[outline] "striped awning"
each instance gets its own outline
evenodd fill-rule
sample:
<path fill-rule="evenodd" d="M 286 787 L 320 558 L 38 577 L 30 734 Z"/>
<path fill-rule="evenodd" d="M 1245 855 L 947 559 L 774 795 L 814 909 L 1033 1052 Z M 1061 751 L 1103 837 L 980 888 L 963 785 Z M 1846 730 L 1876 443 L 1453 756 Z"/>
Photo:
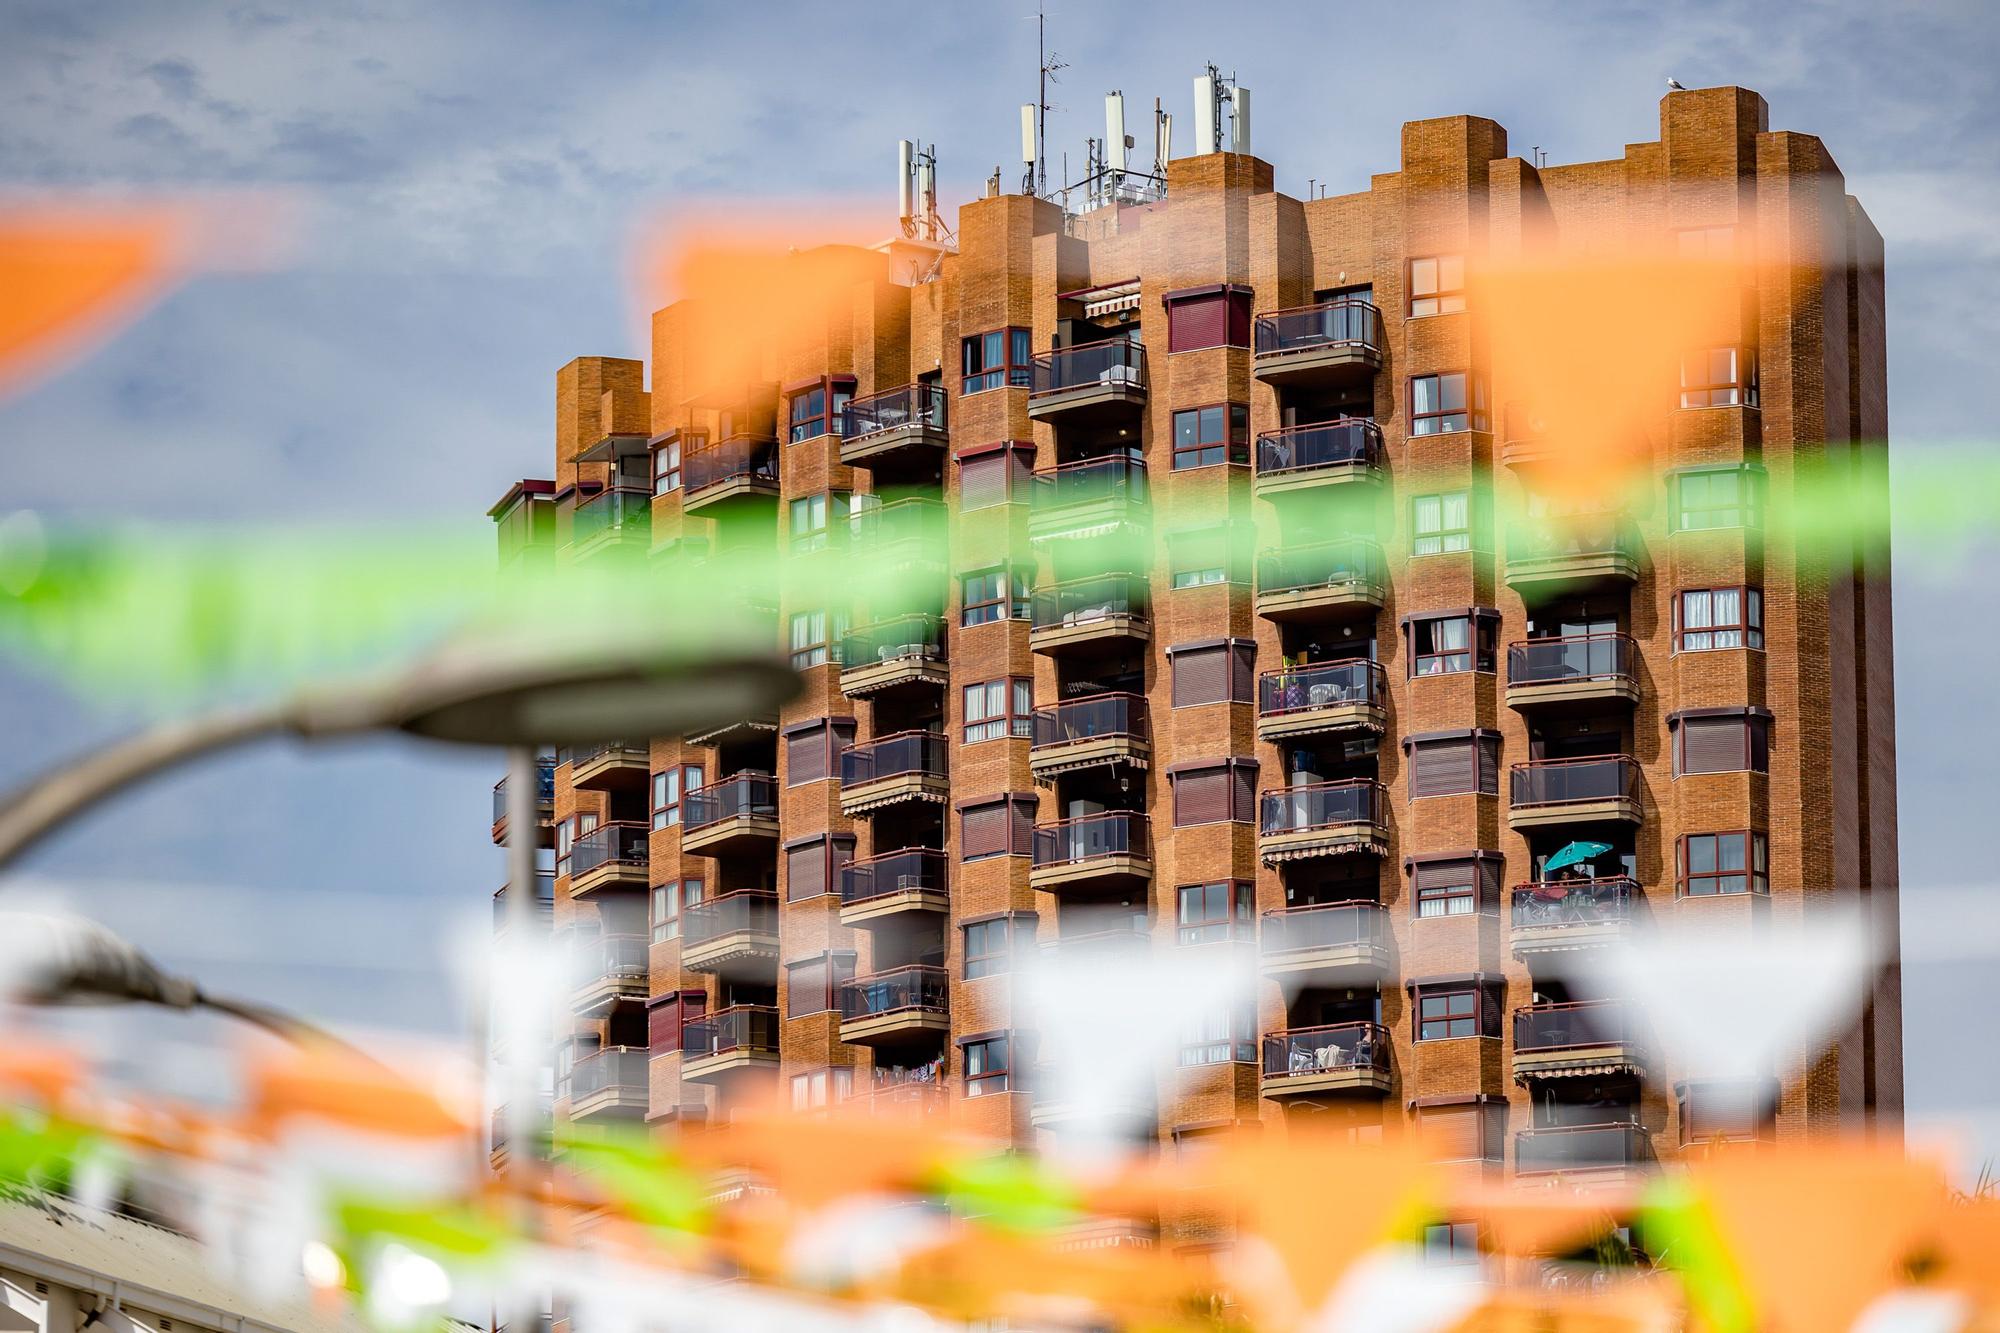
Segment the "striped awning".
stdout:
<path fill-rule="evenodd" d="M 1136 278 L 1060 294 L 1065 299 L 1074 299 L 1081 302 L 1085 316 L 1094 319 L 1108 315 L 1138 309 L 1140 305 L 1140 281 Z"/>

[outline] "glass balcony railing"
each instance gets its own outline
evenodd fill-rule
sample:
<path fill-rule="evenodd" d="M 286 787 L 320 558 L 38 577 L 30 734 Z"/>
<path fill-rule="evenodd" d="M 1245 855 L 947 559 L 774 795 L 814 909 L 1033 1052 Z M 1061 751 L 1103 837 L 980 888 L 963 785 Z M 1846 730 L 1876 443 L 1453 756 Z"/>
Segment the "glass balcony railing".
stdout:
<path fill-rule="evenodd" d="M 571 954 L 572 980 L 578 987 L 610 979 L 646 981 L 649 973 L 647 937 L 639 934 L 583 935 L 573 942 Z"/>
<path fill-rule="evenodd" d="M 1604 681 L 1632 680 L 1636 648 L 1630 636 L 1620 633 L 1602 633 L 1528 640 L 1510 644 L 1507 655 L 1508 683 L 1512 687 Z"/>
<path fill-rule="evenodd" d="M 1568 1049 L 1636 1044 L 1636 1011 L 1622 1001 L 1588 1001 L 1533 1006 L 1516 1009 L 1513 1015 L 1514 1050 L 1518 1053 L 1556 1052 Z"/>
<path fill-rule="evenodd" d="M 606 865 L 616 864 L 644 868 L 649 862 L 648 844 L 649 824 L 621 821 L 603 824 L 575 838 L 570 856 L 570 873 L 574 878 Z"/>
<path fill-rule="evenodd" d="M 840 893 L 844 904 L 856 904 L 901 892 L 927 891 L 941 894 L 946 892 L 948 859 L 944 852 L 913 847 L 845 864 L 840 871 Z"/>
<path fill-rule="evenodd" d="M 727 819 L 749 816 L 775 818 L 777 813 L 777 787 L 775 778 L 765 774 L 741 773 L 687 793 L 684 799 L 684 835 Z"/>
<path fill-rule="evenodd" d="M 572 543 L 580 544 L 601 535 L 613 532 L 642 539 L 649 537 L 652 495 L 649 489 L 631 487 L 609 487 L 579 501 L 574 510 L 572 521 Z"/>
<path fill-rule="evenodd" d="M 1389 1042 L 1386 1030 L 1374 1022 L 1354 1022 L 1285 1030 L 1266 1034 L 1262 1041 L 1262 1073 L 1268 1079 L 1346 1071 L 1388 1071 Z"/>
<path fill-rule="evenodd" d="M 557 763 L 551 756 L 536 760 L 536 785 L 535 800 L 538 807 L 552 805 L 554 796 L 554 771 Z M 507 805 L 508 779 L 503 777 L 493 787 L 493 823 L 500 824 L 506 820 L 508 812 Z"/>
<path fill-rule="evenodd" d="M 623 1097 L 646 1098 L 649 1088 L 648 1062 L 649 1052 L 645 1047 L 607 1047 L 577 1058 L 572 1066 L 570 1078 L 570 1094 L 573 1103 L 600 1093 L 614 1092 Z"/>
<path fill-rule="evenodd" d="M 941 385 L 932 384 L 910 384 L 887 390 L 867 397 L 850 400 L 841 411 L 841 434 L 848 440 L 919 424 L 938 431 L 946 430 L 946 395 Z"/>
<path fill-rule="evenodd" d="M 905 543 L 943 555 L 947 528 L 947 510 L 943 501 L 922 497 L 913 497 L 882 503 L 873 496 L 854 496 L 849 516 L 849 551 L 851 555 L 867 555 L 881 552 Z"/>
<path fill-rule="evenodd" d="M 554 875 L 550 872 L 537 872 L 534 881 L 534 901 L 536 916 L 545 923 L 552 918 L 554 895 L 553 885 Z M 504 930 L 508 921 L 508 887 L 503 887 L 492 894 L 494 927 Z"/>
<path fill-rule="evenodd" d="M 573 767 L 580 767 L 606 756 L 627 757 L 642 763 L 647 762 L 649 757 L 649 746 L 645 741 L 613 740 L 575 748 L 565 751 Z"/>
<path fill-rule="evenodd" d="M 690 496 L 729 482 L 744 481 L 776 485 L 778 480 L 779 447 L 774 435 L 736 435 L 691 449 L 684 454 L 683 469 L 685 493 Z"/>
<path fill-rule="evenodd" d="M 843 789 L 859 788 L 873 782 L 911 775 L 946 777 L 948 746 L 945 736 L 940 732 L 920 730 L 899 733 L 870 743 L 846 747 L 840 754 L 840 781 Z"/>
<path fill-rule="evenodd" d="M 841 660 L 846 669 L 853 670 L 890 662 L 911 659 L 933 662 L 944 661 L 944 635 L 942 618 L 932 615 L 912 614 L 855 628 L 841 640 Z"/>
<path fill-rule="evenodd" d="M 1031 508 L 1034 513 L 1048 515 L 1073 507 L 1107 502 L 1142 503 L 1148 499 L 1148 480 L 1144 459 L 1121 452 L 1078 461 L 1034 472 L 1031 479 Z"/>
<path fill-rule="evenodd" d="M 1117 616 L 1145 618 L 1148 613 L 1148 583 L 1142 576 L 1119 573 L 1069 581 L 1038 589 L 1033 594 L 1031 608 L 1031 628 L 1038 630 L 1054 629 L 1085 625 Z"/>
<path fill-rule="evenodd" d="M 1259 356 L 1280 355 L 1348 344 L 1380 351 L 1383 343 L 1383 322 L 1379 309 L 1367 300 L 1345 298 L 1257 315 L 1254 322 L 1254 352 Z"/>
<path fill-rule="evenodd" d="M 1125 339 L 1113 340 L 1036 354 L 1032 362 L 1031 397 L 1100 385 L 1124 385 L 1143 390 L 1147 384 L 1147 360 L 1144 345 Z"/>
<path fill-rule="evenodd" d="M 1338 903 L 1299 906 L 1266 913 L 1262 918 L 1261 949 L 1265 955 L 1346 947 L 1387 948 L 1391 937 L 1387 910 L 1378 902 L 1351 901 Z"/>
<path fill-rule="evenodd" d="M 881 1016 L 901 1011 L 922 1010 L 944 1012 L 948 1006 L 949 981 L 946 969 L 937 966 L 911 965 L 853 979 L 841 985 L 838 996 L 842 1019 L 850 1020 Z"/>
<path fill-rule="evenodd" d="M 738 1052 L 776 1055 L 778 1050 L 779 1016 L 775 1005 L 739 1005 L 716 1010 L 685 1025 L 682 1036 L 682 1053 L 689 1060 Z"/>
<path fill-rule="evenodd" d="M 1380 664 L 1368 659 L 1347 659 L 1339 661 L 1278 668 L 1259 675 L 1259 716 L 1274 717 L 1322 708 L 1353 705 L 1382 707 L 1386 698 L 1386 676 Z"/>
<path fill-rule="evenodd" d="M 1511 892 L 1511 918 L 1514 928 L 1547 928 L 1617 924 L 1634 920 L 1641 900 L 1639 884 L 1628 876 L 1550 881 L 1516 886 Z"/>
<path fill-rule="evenodd" d="M 1385 805 L 1382 785 L 1370 779 L 1352 779 L 1269 790 L 1260 794 L 1259 831 L 1265 836 L 1360 824 L 1377 825 Z"/>
<path fill-rule="evenodd" d="M 1259 476 L 1290 475 L 1315 469 L 1347 465 L 1380 467 L 1383 455 L 1383 440 L 1378 424 L 1363 418 L 1346 418 L 1334 422 L 1300 426 L 1258 436 L 1255 467 Z"/>
<path fill-rule="evenodd" d="M 1523 1175 L 1568 1171 L 1648 1166 L 1654 1159 L 1650 1134 L 1636 1123 L 1622 1122 L 1548 1127 L 1521 1131 L 1516 1134 L 1516 1171 Z"/>
<path fill-rule="evenodd" d="M 1120 855 L 1148 856 L 1148 818 L 1140 813 L 1112 811 L 1036 826 L 1032 845 L 1032 865 L 1036 868 L 1079 863 Z"/>
<path fill-rule="evenodd" d="M 1033 713 L 1032 748 L 1047 749 L 1113 737 L 1124 737 L 1143 742 L 1149 738 L 1147 703 L 1143 696 L 1126 693 L 1108 693 L 1069 700 L 1050 708 L 1038 709 Z"/>
<path fill-rule="evenodd" d="M 1257 567 L 1257 591 L 1261 594 L 1280 593 L 1322 589 L 1348 588 L 1360 595 L 1380 596 L 1384 585 L 1383 560 L 1378 544 L 1364 539 L 1348 538 L 1335 541 L 1265 552 L 1259 557 Z"/>
<path fill-rule="evenodd" d="M 684 943 L 689 946 L 696 946 L 733 934 L 775 934 L 777 930 L 778 908 L 776 893 L 766 890 L 742 890 L 700 902 L 684 909 L 682 928 Z"/>
<path fill-rule="evenodd" d="M 1525 516 L 1510 522 L 1507 537 L 1507 559 L 1518 562 L 1610 555 L 1634 557 L 1635 543 L 1624 513 L 1612 510 L 1592 510 L 1560 515 Z"/>
<path fill-rule="evenodd" d="M 1511 770 L 1510 805 L 1521 808 L 1544 807 L 1637 798 L 1640 766 L 1632 756 L 1612 755 L 1539 761 L 1515 765 Z"/>

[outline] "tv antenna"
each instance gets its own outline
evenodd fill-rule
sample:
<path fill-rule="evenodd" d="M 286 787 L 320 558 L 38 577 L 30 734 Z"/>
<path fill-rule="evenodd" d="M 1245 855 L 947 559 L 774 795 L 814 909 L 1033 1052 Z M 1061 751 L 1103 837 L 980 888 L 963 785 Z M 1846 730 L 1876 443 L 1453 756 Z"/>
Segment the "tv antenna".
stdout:
<path fill-rule="evenodd" d="M 1059 82 L 1057 71 L 1069 67 L 1059 54 L 1048 49 L 1046 38 L 1046 0 L 1038 0 L 1038 85 L 1037 102 L 1023 109 L 1024 158 L 1028 160 L 1029 168 L 1024 184 L 1026 192 L 1047 198 L 1045 137 L 1046 133 L 1046 116 L 1051 107 L 1047 100 L 1047 91 L 1050 84 Z M 1031 118 L 1033 133 L 1033 154 L 1030 158 L 1026 149 Z"/>

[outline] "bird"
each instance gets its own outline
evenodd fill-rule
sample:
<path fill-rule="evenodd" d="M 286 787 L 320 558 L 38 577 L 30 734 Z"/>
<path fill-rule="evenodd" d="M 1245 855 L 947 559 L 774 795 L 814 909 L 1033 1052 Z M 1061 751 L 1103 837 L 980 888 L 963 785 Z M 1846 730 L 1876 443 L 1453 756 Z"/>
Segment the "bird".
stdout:
<path fill-rule="evenodd" d="M 1686 91 L 1685 87 L 1676 79 L 1669 75 L 1666 80 L 1669 91 Z"/>

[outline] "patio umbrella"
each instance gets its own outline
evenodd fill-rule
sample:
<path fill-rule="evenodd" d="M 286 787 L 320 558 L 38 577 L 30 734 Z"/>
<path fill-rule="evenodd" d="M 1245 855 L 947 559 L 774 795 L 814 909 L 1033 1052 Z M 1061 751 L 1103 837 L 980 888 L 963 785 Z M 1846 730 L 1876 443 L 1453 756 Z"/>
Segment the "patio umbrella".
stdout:
<path fill-rule="evenodd" d="M 1544 876 L 1574 865 L 1585 863 L 1614 850 L 1609 844 L 1591 841 L 1577 841 L 1569 844 L 1550 857 L 1543 867 Z"/>

